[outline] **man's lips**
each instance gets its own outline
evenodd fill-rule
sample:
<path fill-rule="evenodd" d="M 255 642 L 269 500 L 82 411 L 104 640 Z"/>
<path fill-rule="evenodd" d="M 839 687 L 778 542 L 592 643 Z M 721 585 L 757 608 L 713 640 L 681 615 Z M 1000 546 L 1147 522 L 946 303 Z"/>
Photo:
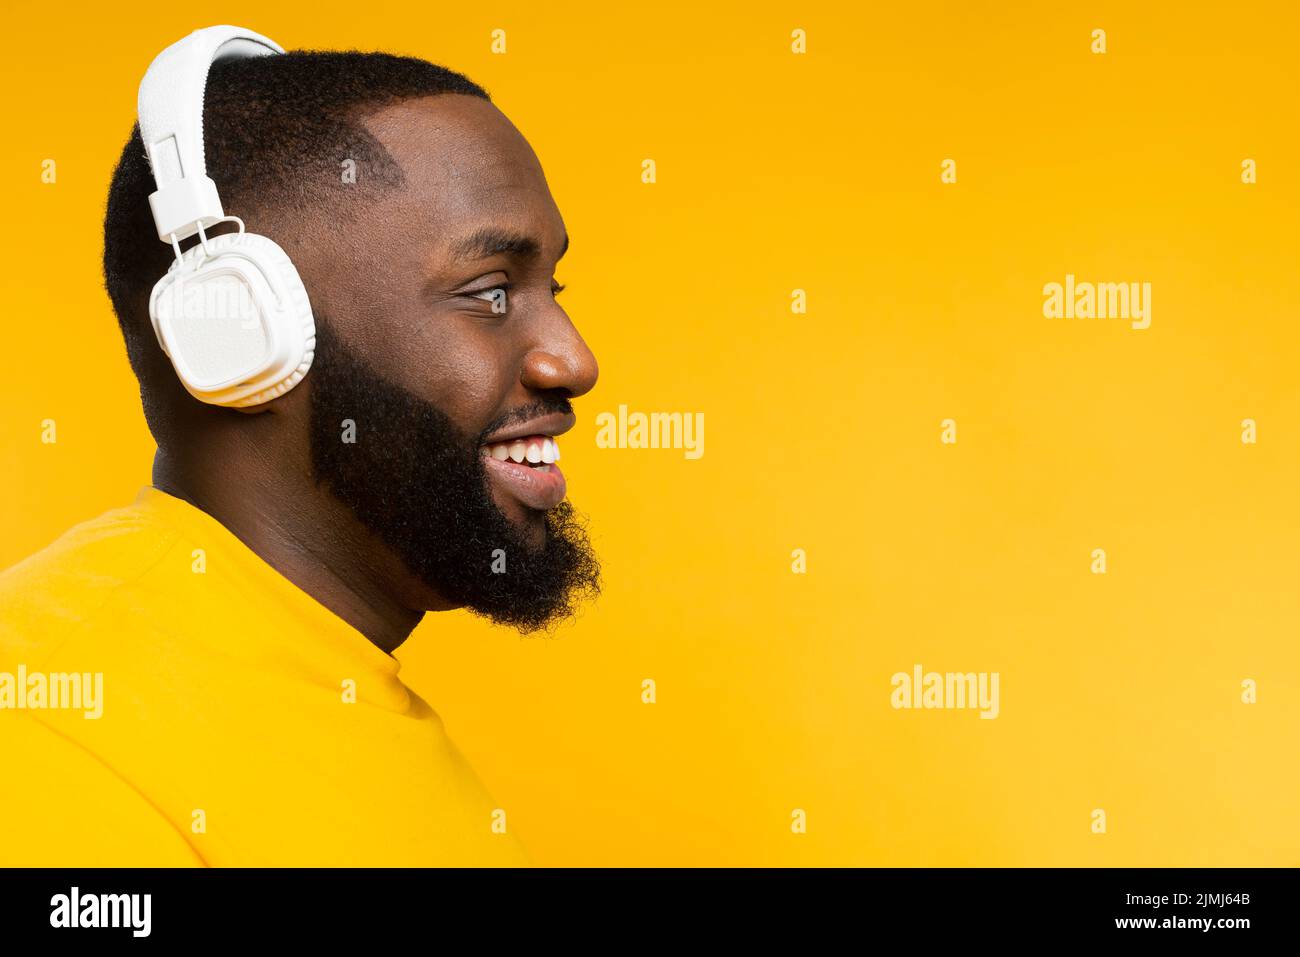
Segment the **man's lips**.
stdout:
<path fill-rule="evenodd" d="M 576 417 L 572 412 L 562 413 L 558 412 L 526 420 L 512 427 L 499 430 L 484 440 L 483 445 L 489 448 L 494 445 L 532 437 L 554 437 L 564 434 L 573 428 L 576 423 Z"/>
<path fill-rule="evenodd" d="M 512 435 L 505 440 L 493 441 L 482 446 L 481 450 L 490 479 L 496 486 L 528 508 L 543 511 L 556 507 L 566 495 L 566 479 L 558 466 L 559 448 L 552 434 L 534 433 L 526 435 Z"/>

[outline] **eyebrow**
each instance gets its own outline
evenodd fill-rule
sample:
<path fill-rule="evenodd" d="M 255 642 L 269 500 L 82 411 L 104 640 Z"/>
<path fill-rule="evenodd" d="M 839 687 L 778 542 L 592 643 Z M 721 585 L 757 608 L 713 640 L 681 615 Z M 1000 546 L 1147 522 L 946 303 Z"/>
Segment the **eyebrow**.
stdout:
<path fill-rule="evenodd" d="M 540 244 L 535 238 L 526 234 L 491 226 L 484 226 L 454 243 L 451 249 L 451 258 L 461 261 L 482 259 L 504 254 L 527 260 L 536 259 L 540 254 Z M 559 258 L 563 257 L 569 246 L 569 237 L 566 232 Z"/>

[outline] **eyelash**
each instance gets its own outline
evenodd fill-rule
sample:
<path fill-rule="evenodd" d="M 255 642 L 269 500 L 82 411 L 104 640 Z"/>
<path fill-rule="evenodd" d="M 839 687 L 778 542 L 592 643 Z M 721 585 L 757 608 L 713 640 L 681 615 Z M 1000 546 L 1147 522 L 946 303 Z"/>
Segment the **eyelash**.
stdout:
<path fill-rule="evenodd" d="M 494 297 L 491 294 L 499 290 L 504 290 L 506 294 L 506 300 L 508 305 L 510 291 L 514 285 L 510 283 L 501 283 L 489 288 L 467 294 L 471 297 L 483 299 L 485 301 L 492 302 Z M 555 283 L 552 288 L 552 297 L 557 296 L 565 290 L 566 285 Z"/>

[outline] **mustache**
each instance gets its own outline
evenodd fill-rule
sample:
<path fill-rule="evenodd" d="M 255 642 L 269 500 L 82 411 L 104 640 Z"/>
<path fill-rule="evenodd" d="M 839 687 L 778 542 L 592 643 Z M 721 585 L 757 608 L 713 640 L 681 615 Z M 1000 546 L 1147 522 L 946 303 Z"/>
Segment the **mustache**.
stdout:
<path fill-rule="evenodd" d="M 564 396 L 557 395 L 542 398 L 532 403 L 511 410 L 492 422 L 479 434 L 477 444 L 481 445 L 487 437 L 518 422 L 523 422 L 533 418 L 555 413 L 572 414 L 573 410 L 570 400 Z"/>

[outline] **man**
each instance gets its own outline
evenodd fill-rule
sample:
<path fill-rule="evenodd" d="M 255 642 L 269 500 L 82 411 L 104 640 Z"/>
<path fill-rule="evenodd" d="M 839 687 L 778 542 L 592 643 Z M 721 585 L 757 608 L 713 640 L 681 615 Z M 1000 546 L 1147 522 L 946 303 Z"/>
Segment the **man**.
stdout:
<path fill-rule="evenodd" d="M 0 865 L 517 865 L 528 860 L 508 821 L 449 740 L 436 713 L 399 680 L 394 651 L 429 611 L 464 608 L 525 632 L 549 627 L 598 590 L 598 566 L 566 495 L 556 438 L 575 424 L 570 400 L 593 388 L 597 363 L 558 301 L 554 273 L 569 239 L 536 156 L 482 89 L 458 74 L 419 60 L 379 54 L 302 52 L 214 62 L 208 76 L 202 121 L 208 174 L 251 232 L 274 238 L 300 273 L 316 320 L 316 356 L 301 385 L 252 410 L 204 405 L 185 389 L 150 325 L 149 293 L 176 254 L 151 221 L 152 175 L 137 126 L 112 179 L 105 223 L 104 273 L 157 450 L 152 481 L 133 503 L 86 523 L 0 576 L 0 748 L 6 771 L 0 806 Z"/>

